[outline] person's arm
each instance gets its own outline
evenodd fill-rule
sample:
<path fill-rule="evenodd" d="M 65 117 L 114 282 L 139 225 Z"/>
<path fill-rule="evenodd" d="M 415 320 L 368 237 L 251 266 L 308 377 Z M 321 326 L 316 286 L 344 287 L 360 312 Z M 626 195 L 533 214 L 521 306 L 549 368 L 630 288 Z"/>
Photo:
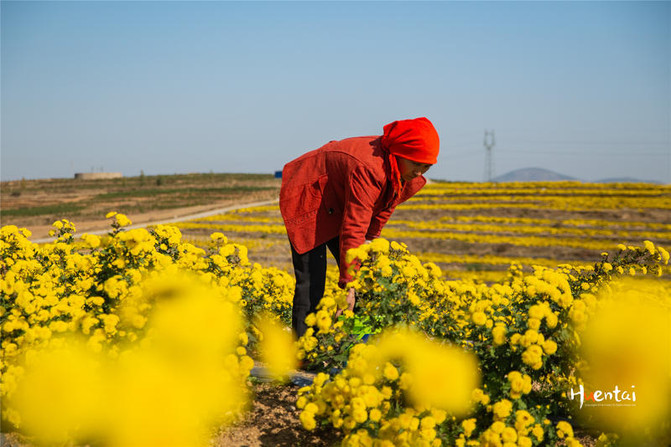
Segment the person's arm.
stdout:
<path fill-rule="evenodd" d="M 413 180 L 403 188 L 400 198 L 394 198 L 389 207 L 384 209 L 372 218 L 369 228 L 366 235 L 366 240 L 373 240 L 379 237 L 382 229 L 388 221 L 398 205 L 406 201 L 417 193 L 427 183 L 423 176 Z"/>
<path fill-rule="evenodd" d="M 352 279 L 347 273 L 346 253 L 349 249 L 358 247 L 364 243 L 373 217 L 373 207 L 382 190 L 383 184 L 375 178 L 365 166 L 360 166 L 352 171 L 349 180 L 349 187 L 346 193 L 343 214 L 343 219 L 340 236 L 340 274 L 339 285 L 342 289 Z"/>
<path fill-rule="evenodd" d="M 395 206 L 392 206 L 383 210 L 372 218 L 371 222 L 366 235 L 366 240 L 373 240 L 379 237 L 382 229 L 389 219 L 395 209 Z"/>

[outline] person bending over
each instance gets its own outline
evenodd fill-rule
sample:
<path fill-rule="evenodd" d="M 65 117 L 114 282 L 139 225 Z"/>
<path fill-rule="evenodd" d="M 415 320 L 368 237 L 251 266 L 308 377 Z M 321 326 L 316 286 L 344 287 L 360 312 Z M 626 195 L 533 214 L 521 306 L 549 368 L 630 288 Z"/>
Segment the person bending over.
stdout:
<path fill-rule="evenodd" d="M 439 151 L 439 135 L 428 118 L 398 120 L 384 126 L 382 135 L 354 137 L 328 143 L 318 149 L 313 150 L 286 164 L 283 169 L 279 205 L 291 246 L 296 285 L 292 313 L 292 329 L 298 338 L 307 330 L 304 318 L 315 310 L 324 293 L 326 273 L 326 246 L 331 251 L 339 267 L 339 287 L 344 288 L 351 279 L 347 272 L 346 251 L 378 237 L 383 227 L 397 206 L 417 193 L 427 183 L 423 175 L 436 162 Z M 349 309 L 353 311 L 355 303 L 354 289 L 350 288 L 347 298 Z"/>

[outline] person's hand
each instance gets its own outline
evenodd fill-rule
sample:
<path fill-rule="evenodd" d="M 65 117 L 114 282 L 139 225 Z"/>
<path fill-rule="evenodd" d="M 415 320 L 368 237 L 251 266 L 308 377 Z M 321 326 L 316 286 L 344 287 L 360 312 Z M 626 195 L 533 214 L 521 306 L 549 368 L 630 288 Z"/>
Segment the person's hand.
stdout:
<path fill-rule="evenodd" d="M 346 299 L 348 306 L 348 310 L 353 312 L 355 304 L 356 300 L 355 294 L 355 290 L 354 288 L 350 288 Z M 337 309 L 335 317 L 337 318 L 341 315 L 343 311 L 341 309 Z"/>
<path fill-rule="evenodd" d="M 350 288 L 348 292 L 347 300 L 348 306 L 348 310 L 353 311 L 355 306 L 356 299 L 355 294 L 355 290 L 354 288 Z"/>

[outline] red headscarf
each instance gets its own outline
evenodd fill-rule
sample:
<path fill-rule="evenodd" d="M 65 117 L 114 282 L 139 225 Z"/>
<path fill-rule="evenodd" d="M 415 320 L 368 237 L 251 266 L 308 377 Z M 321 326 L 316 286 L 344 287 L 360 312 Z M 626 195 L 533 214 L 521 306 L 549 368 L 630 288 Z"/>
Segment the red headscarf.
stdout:
<path fill-rule="evenodd" d="M 431 122 L 425 117 L 395 121 L 384 126 L 384 132 L 381 142 L 384 149 L 389 152 L 389 160 L 391 168 L 392 185 L 396 193 L 400 195 L 401 185 L 401 178 L 396 157 L 399 156 L 419 163 L 436 164 L 439 151 L 439 136 Z"/>

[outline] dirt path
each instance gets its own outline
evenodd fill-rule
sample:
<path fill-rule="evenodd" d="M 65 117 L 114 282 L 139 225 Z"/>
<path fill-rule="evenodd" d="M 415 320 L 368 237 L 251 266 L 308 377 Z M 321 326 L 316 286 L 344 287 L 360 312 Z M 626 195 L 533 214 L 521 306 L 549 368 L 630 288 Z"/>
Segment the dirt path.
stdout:
<path fill-rule="evenodd" d="M 159 211 L 155 211 L 134 216 L 127 216 L 136 223 L 126 228 L 129 229 L 187 221 L 233 211 L 244 208 L 276 204 L 277 200 L 263 201 L 231 206 L 200 211 L 198 209 L 208 207 L 192 207 Z M 74 222 L 77 229 L 77 234 L 82 234 L 86 233 L 99 235 L 106 234 L 110 229 L 110 221 L 106 219 L 101 220 L 78 222 Z M 52 228 L 52 226 L 38 226 L 29 228 L 33 234 L 31 241 L 35 243 L 44 243 L 53 241 L 53 237 L 44 237 Z"/>

